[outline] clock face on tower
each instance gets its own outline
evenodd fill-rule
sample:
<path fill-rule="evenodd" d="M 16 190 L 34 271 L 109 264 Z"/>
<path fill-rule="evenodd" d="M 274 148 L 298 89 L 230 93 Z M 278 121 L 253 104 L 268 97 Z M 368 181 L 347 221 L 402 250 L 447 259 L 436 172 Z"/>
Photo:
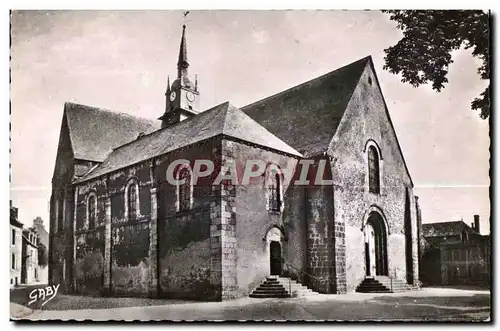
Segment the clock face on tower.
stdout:
<path fill-rule="evenodd" d="M 193 102 L 195 98 L 195 95 L 191 92 L 189 91 L 186 93 L 186 97 L 189 102 Z"/>
<path fill-rule="evenodd" d="M 176 97 L 176 93 L 174 90 L 172 93 L 171 91 L 170 97 L 170 101 L 174 101 Z"/>

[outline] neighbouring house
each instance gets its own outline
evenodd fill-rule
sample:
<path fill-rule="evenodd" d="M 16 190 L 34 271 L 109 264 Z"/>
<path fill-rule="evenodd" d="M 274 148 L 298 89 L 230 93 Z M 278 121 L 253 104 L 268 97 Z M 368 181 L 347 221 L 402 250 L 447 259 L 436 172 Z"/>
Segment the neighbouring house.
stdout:
<path fill-rule="evenodd" d="M 49 234 L 45 228 L 43 219 L 40 217 L 36 217 L 33 221 L 33 230 L 37 233 L 38 239 L 38 257 L 39 255 L 38 262 L 38 281 L 43 284 L 48 284 L 48 260 L 49 238 Z M 46 255 L 44 257 L 40 257 L 41 253 Z"/>
<path fill-rule="evenodd" d="M 420 275 L 423 282 L 428 285 L 456 285 L 489 284 L 490 280 L 491 258 L 491 243 L 489 235 L 481 235 L 480 230 L 479 215 L 474 215 L 474 221 L 470 226 L 463 221 L 445 222 L 422 224 L 422 237 L 421 246 L 422 254 Z"/>
<path fill-rule="evenodd" d="M 66 103 L 63 110 L 59 142 L 52 182 L 50 217 L 49 282 L 62 285 L 60 290 L 84 294 L 141 296 L 222 300 L 249 295 L 269 275 L 309 276 L 300 279 L 317 292 L 342 294 L 354 291 L 366 279 L 381 276 L 413 285 L 418 284 L 418 260 L 417 201 L 413 192 L 413 185 L 370 57 L 366 57 L 319 77 L 241 108 L 226 102 L 204 111 L 199 106 L 201 95 L 197 80 L 190 80 L 185 30 L 183 26 L 175 81 L 166 83 L 165 109 L 159 110 L 159 119 L 154 121 L 74 103 Z M 253 162 L 261 172 L 249 183 L 239 182 L 236 173 Z M 294 175 L 316 173 L 296 181 L 287 181 L 290 168 Z M 201 171 L 200 159 L 206 161 L 203 180 L 194 179 Z M 235 182 L 224 175 L 228 172 L 236 176 Z M 324 180 L 317 183 L 318 173 Z M 211 172 L 207 164 L 215 165 Z"/>
<path fill-rule="evenodd" d="M 18 286 L 21 282 L 22 255 L 22 233 L 23 225 L 18 219 L 18 208 L 12 206 L 12 201 L 10 201 L 10 233 L 9 235 L 11 244 L 10 245 L 10 254 L 9 258 L 10 270 L 10 286 Z"/>
<path fill-rule="evenodd" d="M 38 236 L 36 232 L 33 228 L 29 228 L 22 231 L 22 258 L 21 279 L 21 283 L 28 285 L 39 283 L 38 251 L 37 244 L 38 246 Z"/>

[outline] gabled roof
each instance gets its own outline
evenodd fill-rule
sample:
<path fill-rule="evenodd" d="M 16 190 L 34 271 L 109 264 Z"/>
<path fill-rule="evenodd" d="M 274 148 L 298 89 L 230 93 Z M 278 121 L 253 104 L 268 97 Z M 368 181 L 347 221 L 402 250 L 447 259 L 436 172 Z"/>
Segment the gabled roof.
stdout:
<path fill-rule="evenodd" d="M 319 77 L 284 91 L 241 108 L 244 112 L 276 136 L 300 152 L 306 157 L 315 156 L 327 151 L 329 145 L 343 116 L 349 101 L 366 66 L 370 59 L 369 56 Z"/>
<path fill-rule="evenodd" d="M 127 114 L 114 112 L 107 110 L 74 103 L 66 102 L 64 108 L 64 113 L 66 117 L 70 136 L 71 143 L 75 159 L 102 162 L 111 151 L 114 148 L 136 139 L 139 133 L 143 132 L 146 134 L 150 133 L 160 128 L 160 122 L 136 117 Z"/>
<path fill-rule="evenodd" d="M 102 175 L 152 158 L 201 141 L 220 135 L 231 137 L 292 155 L 302 157 L 301 154 L 272 134 L 237 108 L 226 102 L 174 125 L 157 131 L 114 149 L 105 161 L 88 174 L 76 182 L 82 182 Z"/>
<path fill-rule="evenodd" d="M 19 228 L 23 228 L 23 223 L 19 222 L 16 218 L 11 215 L 10 218 L 10 225 L 12 225 Z"/>
<path fill-rule="evenodd" d="M 453 221 L 451 222 L 443 222 L 422 224 L 422 235 L 425 237 L 443 237 L 447 236 L 460 235 L 465 229 L 468 233 L 472 233 L 476 234 L 478 233 L 474 230 L 463 221 Z"/>

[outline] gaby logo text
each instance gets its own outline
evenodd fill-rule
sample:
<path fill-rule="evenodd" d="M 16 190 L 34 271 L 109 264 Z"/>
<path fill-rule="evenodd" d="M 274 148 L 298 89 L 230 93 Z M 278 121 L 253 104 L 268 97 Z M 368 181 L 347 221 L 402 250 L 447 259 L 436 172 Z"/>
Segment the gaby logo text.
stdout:
<path fill-rule="evenodd" d="M 56 285 L 48 286 L 44 288 L 35 289 L 30 292 L 29 297 L 31 299 L 28 304 L 29 305 L 30 305 L 40 300 L 44 300 L 44 302 L 40 305 L 43 306 L 55 297 L 60 286 L 60 284 Z"/>

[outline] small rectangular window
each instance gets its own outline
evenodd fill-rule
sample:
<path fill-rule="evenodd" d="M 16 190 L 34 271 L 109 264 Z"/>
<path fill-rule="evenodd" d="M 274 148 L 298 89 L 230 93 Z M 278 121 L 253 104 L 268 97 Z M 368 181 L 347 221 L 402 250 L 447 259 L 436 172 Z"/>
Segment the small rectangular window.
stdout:
<path fill-rule="evenodd" d="M 12 253 L 11 256 L 11 267 L 12 269 L 16 269 L 16 258 L 15 253 Z"/>
<path fill-rule="evenodd" d="M 12 229 L 12 245 L 15 245 L 15 241 L 16 237 L 15 229 Z"/>

